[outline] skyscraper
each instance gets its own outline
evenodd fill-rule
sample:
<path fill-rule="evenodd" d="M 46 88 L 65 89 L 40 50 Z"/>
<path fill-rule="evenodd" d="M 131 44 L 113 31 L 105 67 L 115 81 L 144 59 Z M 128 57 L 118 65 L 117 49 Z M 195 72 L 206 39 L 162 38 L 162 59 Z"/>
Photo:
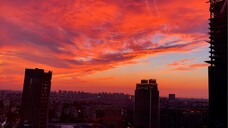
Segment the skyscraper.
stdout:
<path fill-rule="evenodd" d="M 35 68 L 37 69 L 27 69 L 25 70 L 24 83 L 22 98 L 21 110 L 20 117 L 20 127 L 39 128 L 47 128 L 48 110 L 48 104 L 50 92 L 51 85 L 52 73 L 51 71 L 45 73 L 43 69 L 39 69 Z"/>
<path fill-rule="evenodd" d="M 210 46 L 210 55 L 211 61 L 205 61 L 211 65 L 208 67 L 209 79 L 209 127 L 212 128 L 227 128 L 227 96 L 228 98 L 227 91 L 227 0 L 209 0 L 210 4 L 210 17 L 209 21 L 210 29 L 209 35 L 210 33 L 210 42 L 209 40 Z"/>
<path fill-rule="evenodd" d="M 141 80 L 141 83 L 137 84 L 136 83 L 135 98 L 135 108 L 134 119 L 134 124 L 136 128 L 159 128 L 159 114 L 160 110 L 159 105 L 159 93 L 156 81 L 155 79 L 150 79 L 148 80 Z"/>

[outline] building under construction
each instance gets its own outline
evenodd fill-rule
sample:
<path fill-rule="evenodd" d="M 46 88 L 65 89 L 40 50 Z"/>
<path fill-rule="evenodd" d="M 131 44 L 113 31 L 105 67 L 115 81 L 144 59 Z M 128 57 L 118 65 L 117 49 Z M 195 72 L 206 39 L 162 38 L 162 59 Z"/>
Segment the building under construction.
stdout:
<path fill-rule="evenodd" d="M 210 17 L 209 22 L 210 28 L 209 36 L 210 34 L 210 42 L 209 40 L 210 46 L 210 61 L 205 61 L 211 65 L 208 67 L 209 79 L 209 127 L 212 128 L 227 128 L 227 96 L 228 98 L 227 91 L 227 0 L 211 0 L 209 1 L 210 5 Z"/>

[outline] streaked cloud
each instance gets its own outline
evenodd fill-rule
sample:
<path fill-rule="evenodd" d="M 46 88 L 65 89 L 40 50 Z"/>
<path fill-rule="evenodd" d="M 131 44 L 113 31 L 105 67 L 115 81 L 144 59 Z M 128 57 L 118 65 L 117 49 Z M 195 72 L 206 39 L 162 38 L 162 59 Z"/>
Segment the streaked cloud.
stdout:
<path fill-rule="evenodd" d="M 196 59 L 192 58 L 194 59 L 188 59 L 178 60 L 166 65 L 167 66 L 172 68 L 168 70 L 175 71 L 186 71 L 190 70 L 188 71 L 199 69 L 197 68 L 201 68 L 208 67 L 208 64 L 204 62 L 198 63 L 196 63 L 192 62 Z"/>
<path fill-rule="evenodd" d="M 0 56 L 1 63 L 0 74 L 5 74 L 9 68 L 15 67 L 23 69 L 26 67 L 39 67 L 54 70 L 55 74 L 58 78 L 65 77 L 77 78 L 98 72 L 111 69 L 119 66 L 131 64 L 138 64 L 137 59 L 148 56 L 152 56 L 167 53 L 191 53 L 206 47 L 205 41 L 208 37 L 207 33 L 208 11 L 208 5 L 203 1 L 194 0 L 190 1 L 177 0 L 173 1 L 169 0 L 136 0 L 132 1 L 120 0 L 66 0 L 62 1 L 56 0 L 43 1 L 13 0 L 0 0 Z M 195 64 L 185 66 L 175 70 L 186 70 L 204 66 L 204 64 Z M 24 73 L 17 70 L 15 73 L 22 76 Z M 170 66 L 173 64 L 167 64 Z"/>

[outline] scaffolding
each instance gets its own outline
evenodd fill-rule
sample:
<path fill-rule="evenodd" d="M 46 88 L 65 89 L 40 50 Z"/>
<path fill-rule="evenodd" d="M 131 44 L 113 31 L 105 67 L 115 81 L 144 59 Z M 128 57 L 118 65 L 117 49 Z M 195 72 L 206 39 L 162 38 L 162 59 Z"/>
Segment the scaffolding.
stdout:
<path fill-rule="evenodd" d="M 211 65 L 208 67 L 209 83 L 209 127 L 212 128 L 226 128 L 227 126 L 227 96 L 228 98 L 227 91 L 227 0 L 210 0 L 209 3 L 210 3 L 210 7 L 209 12 L 210 10 L 209 26 L 210 24 L 209 31 L 210 29 L 209 35 L 209 39 L 211 39 L 207 42 L 210 44 L 209 48 L 210 48 L 209 54 L 210 52 L 210 61 L 205 61 Z"/>

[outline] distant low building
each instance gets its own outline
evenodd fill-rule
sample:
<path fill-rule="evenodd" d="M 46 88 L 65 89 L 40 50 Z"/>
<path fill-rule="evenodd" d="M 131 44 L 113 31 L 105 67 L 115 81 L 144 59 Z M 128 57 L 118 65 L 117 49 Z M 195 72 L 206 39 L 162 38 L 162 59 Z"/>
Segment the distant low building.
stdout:
<path fill-rule="evenodd" d="M 176 98 L 175 94 L 169 94 L 169 100 L 175 100 Z"/>

